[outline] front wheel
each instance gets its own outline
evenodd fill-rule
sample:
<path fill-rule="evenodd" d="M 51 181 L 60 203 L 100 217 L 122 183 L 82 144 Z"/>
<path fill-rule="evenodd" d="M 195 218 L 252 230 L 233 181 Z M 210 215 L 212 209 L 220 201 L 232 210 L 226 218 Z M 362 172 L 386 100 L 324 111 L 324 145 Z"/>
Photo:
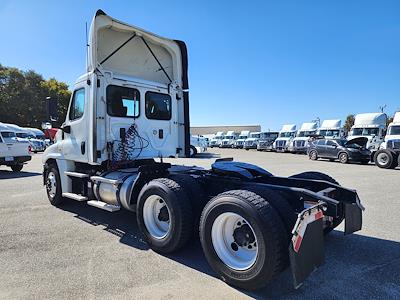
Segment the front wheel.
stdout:
<path fill-rule="evenodd" d="M 234 190 L 217 195 L 207 204 L 203 211 L 200 222 L 200 239 L 205 256 L 210 265 L 223 281 L 240 288 L 249 289 L 256 289 L 265 285 L 275 275 L 283 269 L 287 254 L 287 243 L 288 239 L 284 225 L 276 210 L 271 206 L 269 202 L 257 194 L 246 190 Z"/>
<path fill-rule="evenodd" d="M 309 153 L 309 158 L 312 160 L 316 160 L 318 159 L 318 155 L 316 150 L 311 150 Z"/>
<path fill-rule="evenodd" d="M 192 158 L 196 156 L 197 154 L 198 153 L 196 148 L 192 145 L 190 145 L 190 157 Z"/>
<path fill-rule="evenodd" d="M 51 164 L 46 172 L 45 182 L 46 190 L 49 201 L 52 205 L 57 206 L 61 205 L 64 202 L 64 198 L 62 197 L 61 182 L 59 172 L 57 166 Z"/>
<path fill-rule="evenodd" d="M 15 165 L 12 165 L 11 167 L 12 171 L 16 172 L 20 172 L 23 168 L 23 164 L 19 164 Z"/>
<path fill-rule="evenodd" d="M 380 168 L 388 169 L 392 169 L 396 167 L 397 163 L 397 162 L 392 152 L 386 149 L 381 149 L 376 152 L 374 156 L 374 161 L 376 165 Z"/>
<path fill-rule="evenodd" d="M 343 164 L 344 164 L 348 163 L 349 159 L 348 155 L 346 154 L 348 153 L 343 153 L 339 154 L 339 161 Z"/>

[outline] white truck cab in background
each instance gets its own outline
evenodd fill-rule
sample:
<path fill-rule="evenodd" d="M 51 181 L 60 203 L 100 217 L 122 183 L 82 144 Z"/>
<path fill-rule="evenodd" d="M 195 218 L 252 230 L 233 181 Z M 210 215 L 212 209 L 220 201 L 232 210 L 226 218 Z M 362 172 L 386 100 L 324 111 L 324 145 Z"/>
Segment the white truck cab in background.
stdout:
<path fill-rule="evenodd" d="M 293 139 L 294 139 L 296 132 L 296 125 L 294 124 L 287 124 L 282 126 L 282 128 L 277 139 L 274 141 L 273 146 L 273 150 L 278 151 L 287 151 L 288 147 Z"/>
<path fill-rule="evenodd" d="M 279 134 L 279 132 L 273 132 L 270 131 L 266 132 L 261 132 L 260 138 L 257 145 L 257 150 L 260 151 L 272 151 L 273 149 L 273 145 L 274 141 L 278 138 Z"/>
<path fill-rule="evenodd" d="M 15 133 L 12 128 L 0 122 L 0 165 L 10 166 L 12 170 L 16 172 L 21 171 L 23 167 L 23 164 L 30 160 L 31 160 L 30 145 L 26 140 L 18 141 Z"/>
<path fill-rule="evenodd" d="M 396 149 L 400 150 L 400 112 L 396 112 L 394 115 L 393 120 L 388 126 L 386 136 L 385 134 L 384 142 L 380 145 L 380 149 Z"/>
<path fill-rule="evenodd" d="M 228 131 L 222 140 L 220 145 L 218 146 L 221 148 L 233 148 L 235 142 L 238 137 L 238 133 L 237 133 L 233 131 Z"/>
<path fill-rule="evenodd" d="M 363 113 L 355 115 L 354 125 L 352 126 L 347 138 L 348 140 L 353 139 L 359 137 L 364 137 L 368 138 L 368 142 L 366 148 L 372 152 L 372 158 L 375 152 L 379 150 L 380 146 L 384 140 L 386 129 L 387 115 L 384 113 Z"/>
<path fill-rule="evenodd" d="M 243 148 L 245 140 L 249 137 L 250 133 L 250 131 L 241 131 L 241 132 L 238 137 L 235 141 L 233 147 L 236 148 Z"/>
<path fill-rule="evenodd" d="M 214 137 L 210 140 L 209 145 L 211 148 L 215 147 L 219 147 L 225 135 L 224 132 L 220 131 L 221 132 L 217 132 Z"/>
<path fill-rule="evenodd" d="M 317 132 L 317 134 L 321 136 L 326 139 L 330 139 L 339 138 L 343 136 L 343 129 L 341 126 L 341 120 L 339 119 L 335 119 L 331 120 L 324 120 L 321 125 Z"/>
<path fill-rule="evenodd" d="M 295 137 L 289 145 L 288 148 L 289 151 L 295 153 L 306 153 L 307 151 L 308 144 L 311 136 L 315 135 L 317 132 L 317 124 L 316 122 L 312 122 L 310 123 L 303 123 L 299 130 L 297 132 Z"/>
<path fill-rule="evenodd" d="M 256 149 L 257 147 L 258 142 L 261 136 L 261 132 L 251 132 L 249 136 L 245 141 L 244 143 L 244 147 L 242 147 L 246 150 L 252 149 Z"/>

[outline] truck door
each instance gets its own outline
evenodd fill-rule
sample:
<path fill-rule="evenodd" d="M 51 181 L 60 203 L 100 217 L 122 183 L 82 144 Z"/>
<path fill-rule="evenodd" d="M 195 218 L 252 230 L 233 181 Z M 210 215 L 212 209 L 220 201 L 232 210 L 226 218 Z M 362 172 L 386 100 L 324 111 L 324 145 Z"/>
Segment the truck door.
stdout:
<path fill-rule="evenodd" d="M 88 162 L 88 143 L 89 129 L 88 118 L 89 114 L 88 105 L 88 89 L 86 88 L 86 81 L 76 85 L 71 99 L 69 108 L 65 123 L 63 125 L 63 137 L 62 148 L 63 154 L 66 159 L 82 162 Z"/>

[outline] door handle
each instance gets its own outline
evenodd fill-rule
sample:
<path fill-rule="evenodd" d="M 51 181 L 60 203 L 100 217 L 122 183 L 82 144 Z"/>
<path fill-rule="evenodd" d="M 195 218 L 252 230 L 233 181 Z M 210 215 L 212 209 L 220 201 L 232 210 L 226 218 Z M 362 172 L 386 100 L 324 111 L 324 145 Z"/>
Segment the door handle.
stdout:
<path fill-rule="evenodd" d="M 81 142 L 81 154 L 84 155 L 85 153 L 85 142 L 83 142 L 85 141 Z"/>

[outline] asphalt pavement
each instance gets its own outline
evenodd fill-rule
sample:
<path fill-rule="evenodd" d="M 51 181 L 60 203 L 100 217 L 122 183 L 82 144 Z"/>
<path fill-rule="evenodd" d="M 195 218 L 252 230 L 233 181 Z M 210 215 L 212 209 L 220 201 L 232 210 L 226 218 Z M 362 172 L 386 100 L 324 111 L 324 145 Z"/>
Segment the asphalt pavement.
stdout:
<path fill-rule="evenodd" d="M 36 154 L 20 173 L 13 173 L 8 167 L 0 166 L 0 299 L 54 299 L 77 298 L 100 299 L 214 299 L 269 298 L 300 299 L 307 298 L 352 299 L 400 299 L 400 170 L 382 170 L 373 165 L 347 164 L 324 161 L 311 161 L 305 156 L 299 155 L 213 148 L 212 152 L 193 159 L 169 159 L 173 163 L 209 167 L 217 157 L 233 157 L 237 160 L 256 164 L 279 176 L 286 176 L 305 171 L 320 171 L 329 174 L 346 187 L 356 188 L 365 208 L 362 231 L 348 236 L 343 236 L 343 224 L 325 238 L 326 256 L 325 264 L 312 274 L 300 289 L 294 291 L 290 272 L 286 270 L 261 290 L 251 292 L 235 289 L 220 281 L 205 260 L 199 243 L 196 239 L 184 249 L 172 255 L 164 256 L 151 251 L 138 230 L 134 213 L 123 211 L 111 213 L 71 200 L 61 208 L 52 207 L 48 202 L 42 182 L 41 154 Z"/>

